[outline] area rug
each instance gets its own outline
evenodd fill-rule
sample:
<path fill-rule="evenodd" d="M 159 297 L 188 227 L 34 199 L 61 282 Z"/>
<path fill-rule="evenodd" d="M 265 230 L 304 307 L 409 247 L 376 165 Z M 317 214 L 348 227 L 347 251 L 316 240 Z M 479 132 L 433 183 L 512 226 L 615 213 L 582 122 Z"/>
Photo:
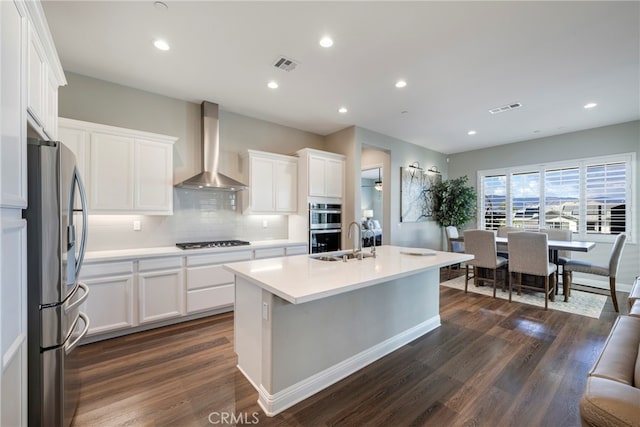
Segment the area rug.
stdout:
<path fill-rule="evenodd" d="M 561 311 L 594 318 L 599 318 L 607 298 L 606 296 L 576 290 L 572 289 L 570 298 L 568 302 L 564 302 L 564 295 L 556 295 L 556 302 L 549 301 L 548 305 L 549 309 Z M 531 291 L 522 290 L 522 295 L 518 296 L 514 288 L 511 301 L 523 303 L 540 307 L 544 307 L 544 294 Z M 467 291 L 493 297 L 493 289 L 491 285 L 487 285 L 476 287 L 471 278 Z M 465 275 L 440 283 L 444 286 L 464 291 Z M 503 299 L 508 300 L 508 291 L 503 292 L 499 286 L 496 291 L 496 297 Z"/>

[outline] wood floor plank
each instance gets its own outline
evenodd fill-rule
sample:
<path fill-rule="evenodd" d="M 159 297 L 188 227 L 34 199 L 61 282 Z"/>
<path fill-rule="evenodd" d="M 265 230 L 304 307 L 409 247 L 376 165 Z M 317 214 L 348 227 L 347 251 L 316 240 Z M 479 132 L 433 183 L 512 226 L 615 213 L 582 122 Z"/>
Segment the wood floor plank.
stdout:
<path fill-rule="evenodd" d="M 590 368 L 600 352 L 616 316 L 609 297 L 600 320 L 559 312 L 441 287 L 440 292 L 442 326 L 274 417 L 266 417 L 257 404 L 257 393 L 236 367 L 237 360 L 233 348 L 233 312 L 82 346 L 77 350 L 83 367 L 80 403 L 73 422 L 73 426 L 199 426 L 243 424 L 255 415 L 260 426 L 411 426 L 580 425 L 578 403 Z M 235 414 L 237 423 L 222 422 L 221 414 Z"/>

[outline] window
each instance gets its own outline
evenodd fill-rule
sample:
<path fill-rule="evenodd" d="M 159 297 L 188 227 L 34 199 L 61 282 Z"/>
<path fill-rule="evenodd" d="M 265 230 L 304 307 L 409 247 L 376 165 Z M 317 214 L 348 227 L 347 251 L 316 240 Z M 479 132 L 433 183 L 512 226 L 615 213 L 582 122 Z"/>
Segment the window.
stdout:
<path fill-rule="evenodd" d="M 588 238 L 626 233 L 631 236 L 631 215 L 634 175 L 635 153 L 621 155 L 529 166 L 478 172 L 479 201 L 478 206 L 479 228 L 493 230 L 504 225 L 517 226 L 527 229 L 549 228 L 568 229 L 577 234 L 577 238 Z"/>

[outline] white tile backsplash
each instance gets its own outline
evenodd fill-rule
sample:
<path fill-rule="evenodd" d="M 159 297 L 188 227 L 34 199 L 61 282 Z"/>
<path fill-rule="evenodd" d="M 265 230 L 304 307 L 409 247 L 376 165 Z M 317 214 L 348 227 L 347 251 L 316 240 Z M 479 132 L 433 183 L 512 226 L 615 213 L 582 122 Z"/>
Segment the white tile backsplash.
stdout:
<path fill-rule="evenodd" d="M 180 242 L 237 239 L 254 241 L 263 240 L 284 239 L 288 238 L 288 217 L 284 215 L 242 215 L 240 206 L 241 200 L 240 193 L 217 191 L 205 191 L 181 189 L 174 189 L 174 214 L 170 216 L 124 215 L 89 215 L 88 250 L 104 250 L 170 246 Z M 141 220 L 141 231 L 133 231 L 133 220 Z"/>

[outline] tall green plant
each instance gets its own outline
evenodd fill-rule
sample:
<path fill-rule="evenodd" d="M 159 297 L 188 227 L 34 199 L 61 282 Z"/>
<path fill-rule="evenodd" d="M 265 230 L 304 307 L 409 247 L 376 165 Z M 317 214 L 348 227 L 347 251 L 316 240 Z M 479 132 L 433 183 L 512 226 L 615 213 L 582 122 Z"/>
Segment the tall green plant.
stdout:
<path fill-rule="evenodd" d="M 451 226 L 459 227 L 465 224 L 475 217 L 476 211 L 476 202 L 477 194 L 473 187 L 468 185 L 468 177 L 464 176 L 458 178 L 447 180 L 434 185 L 432 189 L 433 217 L 442 227 Z"/>

